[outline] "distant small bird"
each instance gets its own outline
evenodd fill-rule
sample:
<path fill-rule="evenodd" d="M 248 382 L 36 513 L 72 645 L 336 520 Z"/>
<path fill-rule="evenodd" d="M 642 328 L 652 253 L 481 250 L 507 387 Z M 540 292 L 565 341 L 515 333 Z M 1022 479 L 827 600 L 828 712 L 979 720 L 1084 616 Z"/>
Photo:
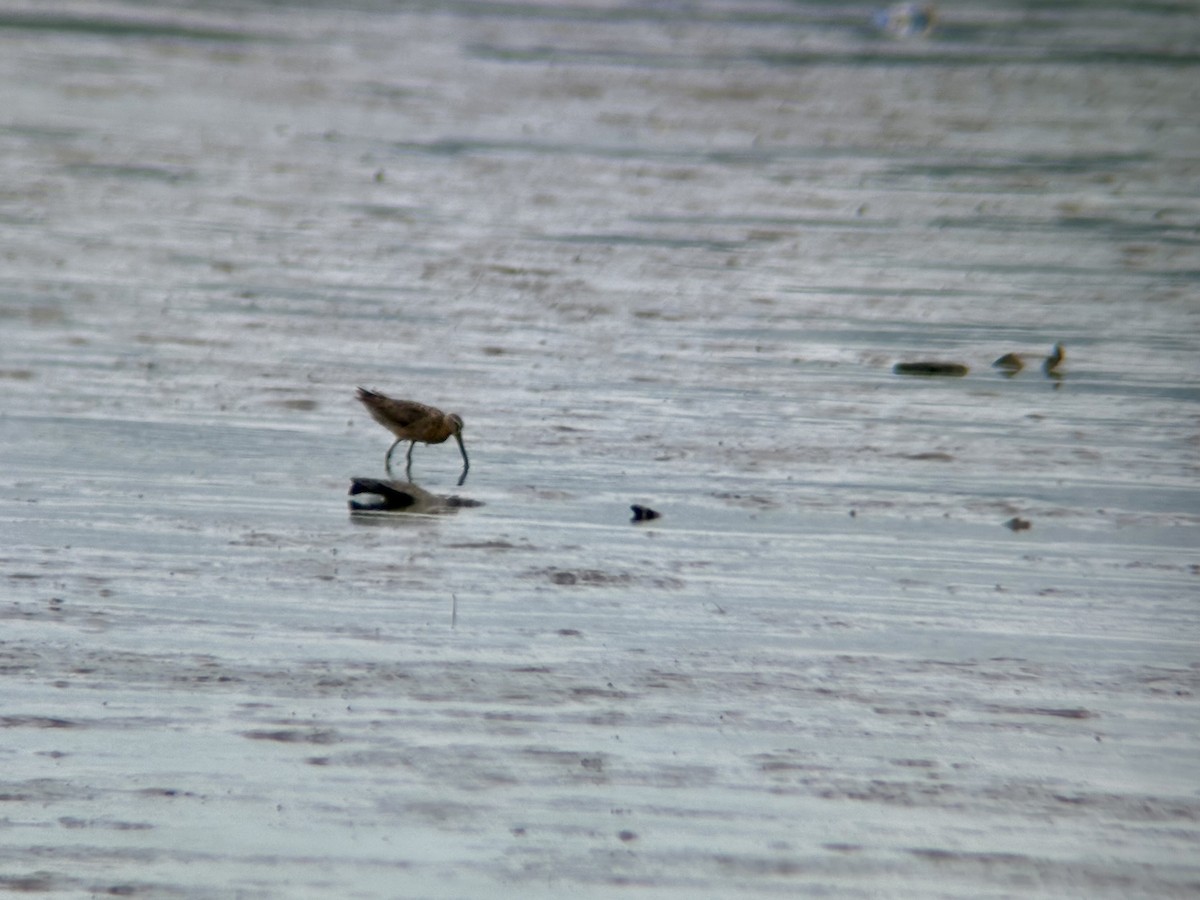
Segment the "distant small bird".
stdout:
<path fill-rule="evenodd" d="M 999 369 L 1006 375 L 1011 376 L 1021 371 L 1024 367 L 1024 362 L 1020 355 L 1015 353 L 1010 352 L 1003 355 L 992 363 L 992 367 Z"/>
<path fill-rule="evenodd" d="M 1009 352 L 992 362 L 992 367 L 998 369 L 1006 377 L 1012 377 L 1023 369 L 1028 358 L 1021 354 Z M 1065 358 L 1065 350 L 1063 344 L 1060 342 L 1055 344 L 1050 354 L 1042 363 L 1043 372 L 1048 376 L 1054 378 L 1060 378 L 1061 374 L 1056 370 Z"/>
<path fill-rule="evenodd" d="M 1058 376 L 1057 368 L 1065 358 L 1065 352 L 1062 342 L 1055 344 L 1051 354 L 1044 360 L 1042 368 L 1045 374 L 1049 376 Z"/>
<path fill-rule="evenodd" d="M 375 420 L 397 437 L 385 455 L 385 464 L 388 474 L 392 476 L 390 460 L 392 453 L 399 444 L 406 440 L 411 442 L 407 452 L 406 477 L 411 481 L 412 452 L 416 442 L 431 444 L 442 443 L 452 436 L 457 440 L 465 464 L 458 484 L 463 485 L 469 469 L 469 461 L 462 438 L 463 421 L 458 414 L 447 414 L 435 408 L 414 401 L 394 399 L 382 394 L 359 387 L 356 396 L 364 405 Z"/>

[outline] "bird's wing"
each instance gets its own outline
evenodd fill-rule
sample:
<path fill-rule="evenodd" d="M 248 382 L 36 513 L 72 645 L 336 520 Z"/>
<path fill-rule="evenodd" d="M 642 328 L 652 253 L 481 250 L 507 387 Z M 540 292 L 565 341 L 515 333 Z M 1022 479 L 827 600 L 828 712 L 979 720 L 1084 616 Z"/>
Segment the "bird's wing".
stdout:
<path fill-rule="evenodd" d="M 440 412 L 431 407 L 412 401 L 394 399 L 379 393 L 359 388 L 357 397 L 366 407 L 374 419 L 388 429 L 407 427 L 419 421 L 435 416 L 440 416 Z"/>

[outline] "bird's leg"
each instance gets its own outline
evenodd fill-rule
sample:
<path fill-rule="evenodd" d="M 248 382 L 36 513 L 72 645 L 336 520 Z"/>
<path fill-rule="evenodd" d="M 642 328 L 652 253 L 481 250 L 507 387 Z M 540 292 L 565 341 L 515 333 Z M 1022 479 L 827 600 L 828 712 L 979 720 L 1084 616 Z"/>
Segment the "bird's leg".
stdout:
<path fill-rule="evenodd" d="M 406 457 L 406 477 L 409 482 L 412 482 L 411 470 L 413 450 L 415 446 L 415 440 L 410 442 Z"/>
<path fill-rule="evenodd" d="M 458 482 L 458 486 L 462 486 L 466 479 L 469 469 L 469 462 L 461 436 L 456 434 L 455 436 L 460 448 L 463 457 L 464 463 L 463 469 L 460 478 Z"/>
<path fill-rule="evenodd" d="M 390 460 L 392 453 L 399 444 L 401 443 L 402 439 L 397 439 L 390 447 L 385 456 L 385 469 L 390 479 L 394 477 L 392 472 Z"/>

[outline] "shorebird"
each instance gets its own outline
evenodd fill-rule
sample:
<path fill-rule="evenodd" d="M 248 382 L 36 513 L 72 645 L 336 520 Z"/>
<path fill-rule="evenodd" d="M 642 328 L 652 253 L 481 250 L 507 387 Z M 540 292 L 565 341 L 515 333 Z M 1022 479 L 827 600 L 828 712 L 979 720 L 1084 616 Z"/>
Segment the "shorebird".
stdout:
<path fill-rule="evenodd" d="M 1007 353 L 992 363 L 993 367 L 999 369 L 1005 377 L 1012 377 L 1023 369 L 1027 359 L 1024 355 L 1015 353 Z M 1060 378 L 1061 374 L 1056 370 L 1065 358 L 1064 345 L 1060 342 L 1055 344 L 1050 355 L 1044 359 L 1042 366 L 1043 372 L 1048 376 L 1054 378 Z"/>
<path fill-rule="evenodd" d="M 464 462 L 462 473 L 458 482 L 460 486 L 464 483 L 469 469 L 469 461 L 461 435 L 464 423 L 458 414 L 447 414 L 435 408 L 414 401 L 394 399 L 382 394 L 359 387 L 356 396 L 366 407 L 373 418 L 397 437 L 385 455 L 385 464 L 388 474 L 392 476 L 390 460 L 392 453 L 399 444 L 406 440 L 410 442 L 407 454 L 406 475 L 411 482 L 412 453 L 416 442 L 431 444 L 442 443 L 452 436 L 457 440 Z"/>
<path fill-rule="evenodd" d="M 1021 371 L 1024 367 L 1024 361 L 1019 354 L 1010 352 L 1000 357 L 992 363 L 992 367 L 999 369 L 1007 376 L 1011 377 Z"/>
<path fill-rule="evenodd" d="M 1065 357 L 1065 351 L 1061 342 L 1054 345 L 1051 355 L 1046 358 L 1043 363 L 1043 370 L 1046 375 L 1054 377 L 1059 376 L 1057 369 Z"/>

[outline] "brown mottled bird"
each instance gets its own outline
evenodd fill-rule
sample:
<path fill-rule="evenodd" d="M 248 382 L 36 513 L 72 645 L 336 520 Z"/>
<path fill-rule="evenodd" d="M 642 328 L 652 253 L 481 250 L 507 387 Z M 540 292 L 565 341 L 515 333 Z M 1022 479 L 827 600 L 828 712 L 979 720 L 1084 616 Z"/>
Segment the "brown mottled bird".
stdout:
<path fill-rule="evenodd" d="M 385 466 L 390 477 L 391 473 L 390 458 L 396 447 L 405 440 L 410 441 L 407 456 L 406 475 L 411 482 L 412 451 L 417 441 L 430 444 L 442 443 L 452 436 L 457 440 L 464 462 L 462 473 L 458 483 L 462 485 L 468 473 L 469 462 L 461 436 L 464 421 L 456 414 L 447 414 L 437 409 L 414 401 L 394 399 L 380 393 L 359 387 L 356 396 L 366 407 L 373 418 L 397 437 L 385 455 Z"/>
<path fill-rule="evenodd" d="M 992 363 L 992 367 L 1000 369 L 1005 376 L 1010 377 L 1017 374 L 1024 368 L 1024 361 L 1019 354 L 1010 352 L 1003 355 Z"/>
<path fill-rule="evenodd" d="M 992 366 L 1000 370 L 1005 377 L 1012 377 L 1024 368 L 1027 357 L 1016 353 L 1006 353 L 994 362 Z M 1060 342 L 1055 344 L 1050 354 L 1042 363 L 1043 372 L 1048 376 L 1055 379 L 1062 378 L 1058 368 L 1065 358 L 1065 350 L 1063 344 Z"/>

